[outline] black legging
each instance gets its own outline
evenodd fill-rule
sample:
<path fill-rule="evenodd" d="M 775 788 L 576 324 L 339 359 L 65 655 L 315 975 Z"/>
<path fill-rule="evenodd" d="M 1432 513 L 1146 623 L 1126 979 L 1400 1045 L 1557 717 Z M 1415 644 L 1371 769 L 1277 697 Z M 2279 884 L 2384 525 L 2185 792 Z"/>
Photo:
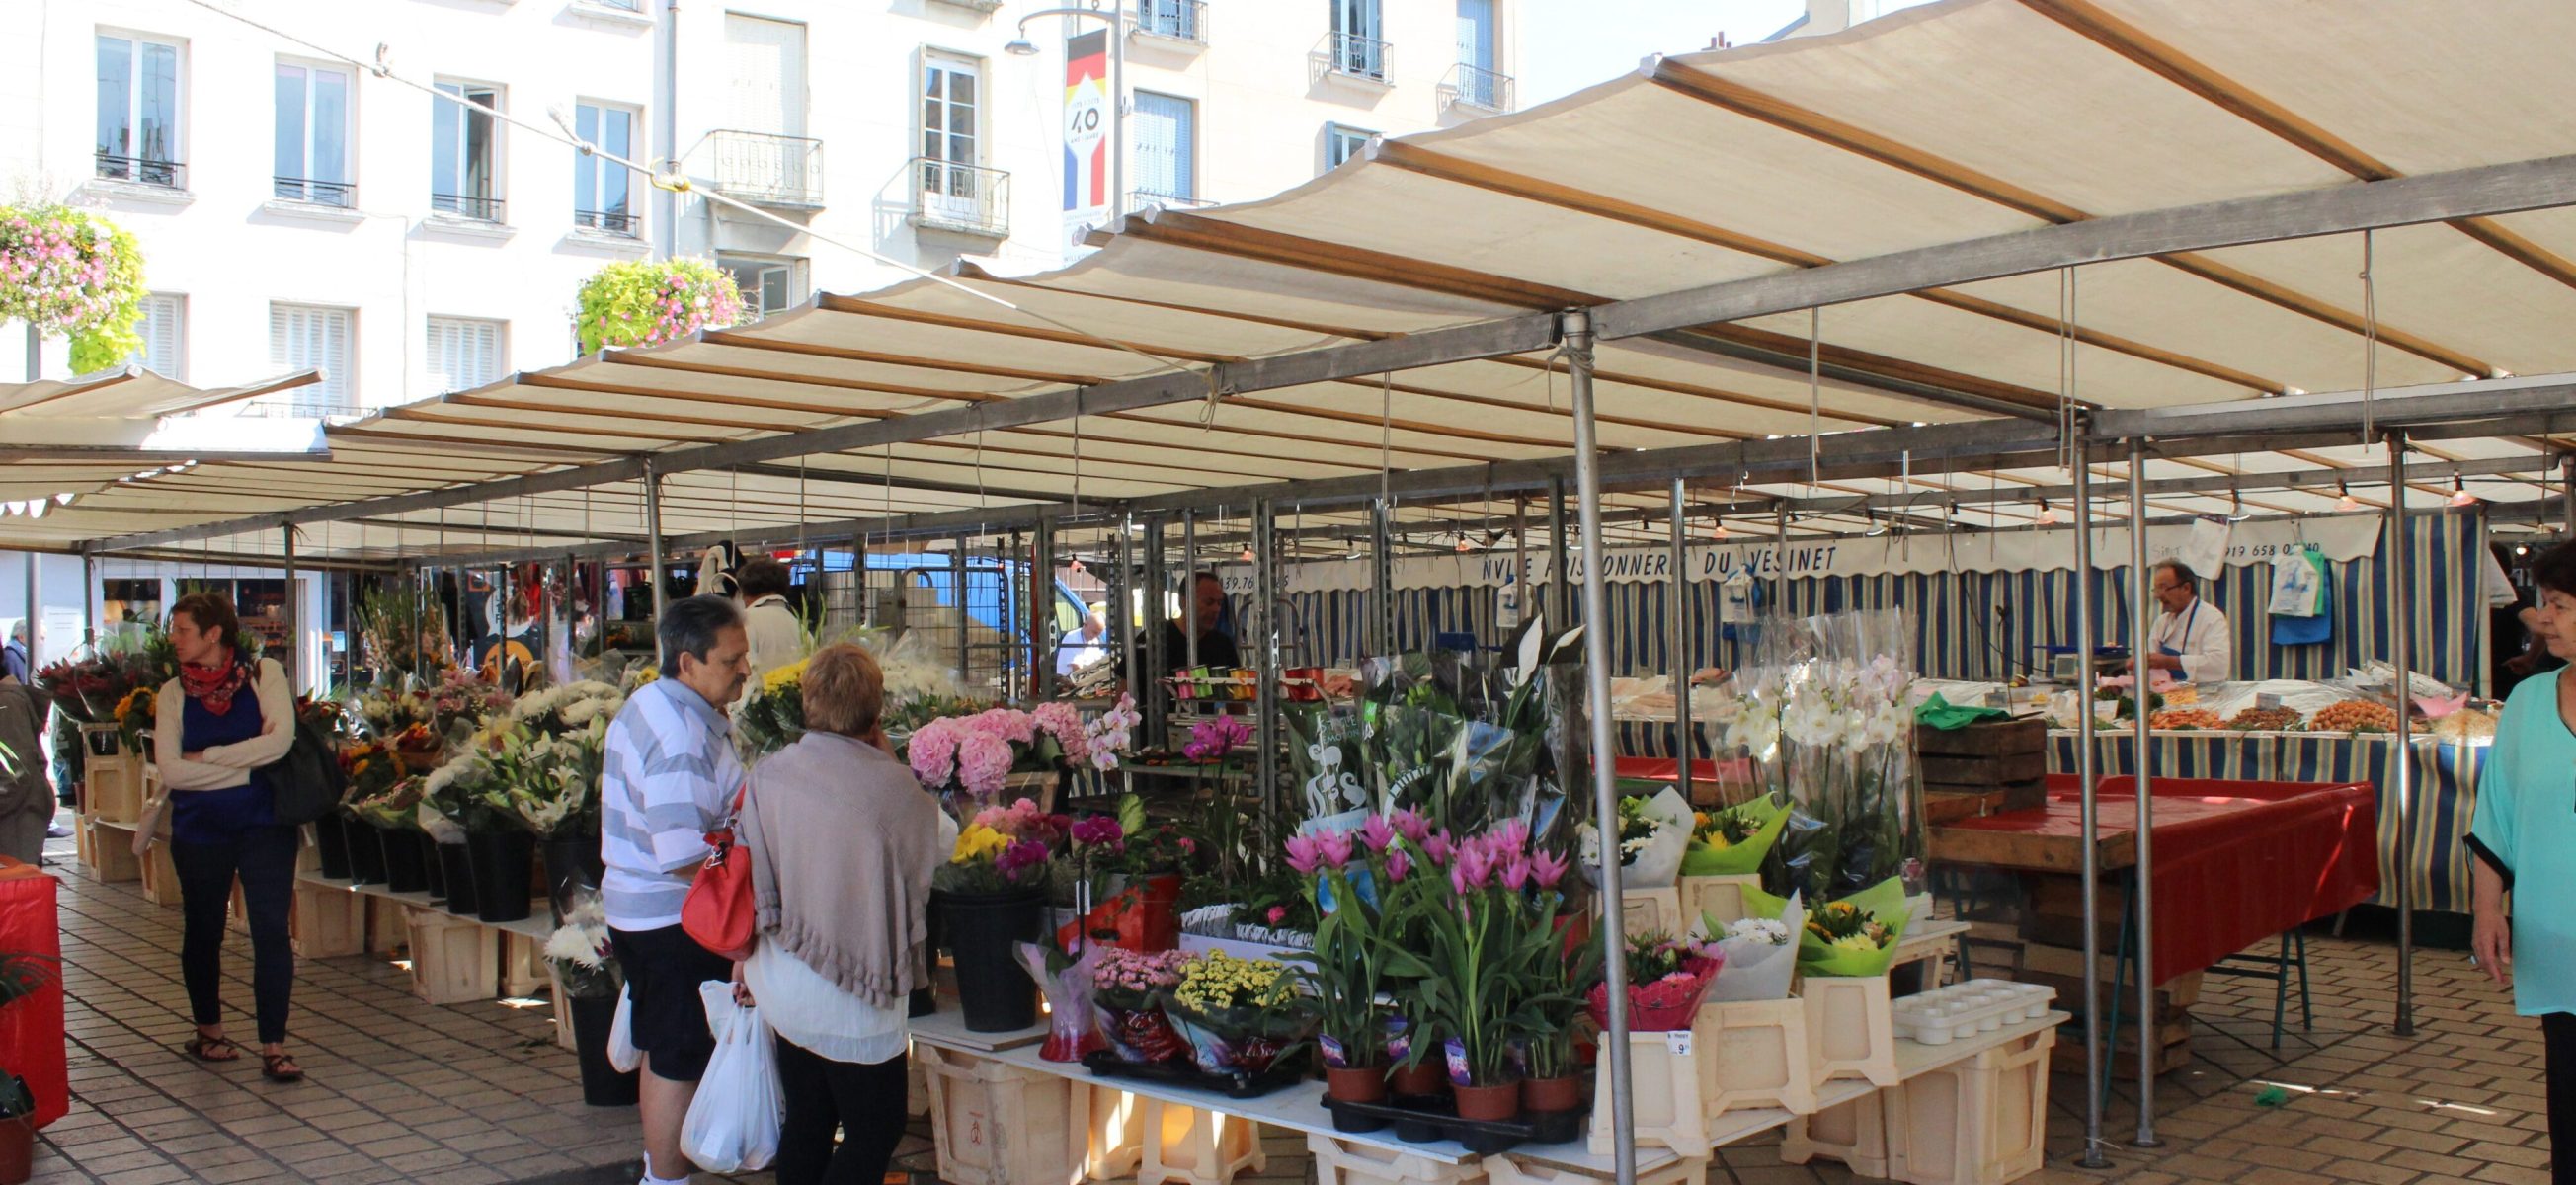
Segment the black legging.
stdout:
<path fill-rule="evenodd" d="M 280 1044 L 286 1039 L 293 970 L 288 923 L 300 836 L 295 827 L 269 826 L 250 829 L 231 843 L 172 843 L 171 854 L 182 892 L 183 918 L 182 970 L 195 1024 L 208 1027 L 223 1021 L 220 962 L 233 881 L 238 874 L 248 911 L 254 958 L 253 984 L 259 1042 Z"/>
<path fill-rule="evenodd" d="M 878 1185 L 903 1135 L 907 1119 L 907 1056 L 900 1054 L 883 1063 L 865 1064 L 828 1060 L 779 1036 L 775 1041 L 785 1112 L 774 1169 L 777 1185 Z M 832 1143 L 836 1127 L 844 1134 L 837 1152 Z"/>
<path fill-rule="evenodd" d="M 2542 1015 L 2545 1055 L 2544 1070 L 2548 1123 L 2552 1149 L 2552 1174 L 2555 1185 L 2576 1185 L 2576 1014 L 2561 1012 Z"/>

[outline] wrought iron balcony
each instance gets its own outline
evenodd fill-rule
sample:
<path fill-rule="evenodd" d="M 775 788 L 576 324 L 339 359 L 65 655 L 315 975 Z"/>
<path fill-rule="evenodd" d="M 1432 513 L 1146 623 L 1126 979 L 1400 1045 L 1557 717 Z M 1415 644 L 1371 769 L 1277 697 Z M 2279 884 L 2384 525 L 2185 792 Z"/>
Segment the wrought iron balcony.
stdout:
<path fill-rule="evenodd" d="M 713 156 L 711 174 L 718 190 L 753 204 L 779 208 L 811 210 L 824 207 L 822 141 L 770 133 L 721 129 L 709 134 L 704 145 Z"/>
<path fill-rule="evenodd" d="M 279 199 L 350 209 L 354 203 L 354 183 L 282 176 L 277 176 L 273 178 L 274 194 Z"/>
<path fill-rule="evenodd" d="M 102 151 L 95 155 L 96 175 L 101 178 L 174 188 L 184 188 L 183 180 L 184 164 L 168 160 L 114 155 Z"/>
<path fill-rule="evenodd" d="M 1512 110 L 1514 102 L 1514 80 L 1510 75 L 1460 62 L 1440 87 L 1442 107 L 1465 106 L 1498 113 Z"/>
<path fill-rule="evenodd" d="M 609 234 L 633 237 L 637 232 L 637 216 L 625 210 L 608 211 L 576 210 L 575 215 L 576 226 Z"/>
<path fill-rule="evenodd" d="M 1148 190 L 1130 191 L 1127 198 L 1126 208 L 1131 212 L 1141 211 L 1150 207 L 1160 207 L 1168 209 L 1192 209 L 1206 207 L 1215 203 L 1194 197 Z"/>
<path fill-rule="evenodd" d="M 1317 77 L 1338 75 L 1384 84 L 1389 78 L 1389 42 L 1342 32 L 1330 32 L 1310 58 Z"/>
<path fill-rule="evenodd" d="M 1007 171 L 918 156 L 911 161 L 916 193 L 916 209 L 911 221 L 922 227 L 993 238 L 1007 238 L 1010 232 L 1009 207 L 1009 175 Z"/>
<path fill-rule="evenodd" d="M 445 194 L 433 193 L 432 204 L 434 212 L 474 221 L 498 223 L 503 220 L 504 200 L 491 196 Z"/>
<path fill-rule="evenodd" d="M 1207 43 L 1206 4 L 1201 0 L 1137 0 L 1131 19 L 1134 30 L 1142 34 L 1203 45 Z"/>

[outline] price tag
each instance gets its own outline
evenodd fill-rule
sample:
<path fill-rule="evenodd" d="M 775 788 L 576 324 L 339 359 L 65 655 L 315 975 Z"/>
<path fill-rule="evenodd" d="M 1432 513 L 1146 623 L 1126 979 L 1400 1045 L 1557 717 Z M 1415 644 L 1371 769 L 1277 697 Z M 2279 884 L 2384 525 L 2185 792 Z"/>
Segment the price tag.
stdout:
<path fill-rule="evenodd" d="M 1693 1044 L 1693 1034 L 1689 1029 L 1667 1031 L 1665 1035 L 1668 1051 L 1673 1056 L 1688 1056 L 1692 1054 Z"/>
<path fill-rule="evenodd" d="M 2256 708 L 2266 710 L 2273 710 L 2281 707 L 2281 695 L 2274 693 L 2258 693 L 2256 697 Z"/>

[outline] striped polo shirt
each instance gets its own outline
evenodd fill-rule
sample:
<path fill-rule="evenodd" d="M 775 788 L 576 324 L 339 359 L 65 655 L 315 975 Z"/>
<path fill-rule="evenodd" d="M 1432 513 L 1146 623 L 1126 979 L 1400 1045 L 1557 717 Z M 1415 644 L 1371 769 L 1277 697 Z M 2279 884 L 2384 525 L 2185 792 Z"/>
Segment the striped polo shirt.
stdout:
<path fill-rule="evenodd" d="M 633 692 L 607 732 L 601 782 L 601 839 L 605 873 L 601 890 L 608 926 L 632 933 L 678 925 L 690 881 L 680 874 L 707 857 L 705 833 L 722 825 L 746 776 L 730 741 L 730 721 L 696 692 L 674 678 L 662 678 Z"/>

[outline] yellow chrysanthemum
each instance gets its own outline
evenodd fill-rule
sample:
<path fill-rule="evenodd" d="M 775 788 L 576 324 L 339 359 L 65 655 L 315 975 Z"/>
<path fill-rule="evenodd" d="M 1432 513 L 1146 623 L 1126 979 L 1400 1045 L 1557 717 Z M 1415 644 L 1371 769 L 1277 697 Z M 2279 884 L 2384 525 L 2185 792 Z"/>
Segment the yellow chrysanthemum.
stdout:
<path fill-rule="evenodd" d="M 772 670 L 763 676 L 762 685 L 765 692 L 777 692 L 801 682 L 801 677 L 805 672 L 808 660 L 800 660 Z"/>

